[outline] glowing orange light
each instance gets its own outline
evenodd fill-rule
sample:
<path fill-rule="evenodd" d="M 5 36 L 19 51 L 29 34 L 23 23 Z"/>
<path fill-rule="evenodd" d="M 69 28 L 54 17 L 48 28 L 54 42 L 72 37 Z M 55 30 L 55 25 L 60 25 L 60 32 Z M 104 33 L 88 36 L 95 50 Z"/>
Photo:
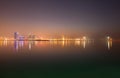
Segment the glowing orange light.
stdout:
<path fill-rule="evenodd" d="M 64 35 L 62 39 L 64 41 L 65 40 Z"/>
<path fill-rule="evenodd" d="M 87 40 L 86 36 L 83 36 L 83 40 Z"/>

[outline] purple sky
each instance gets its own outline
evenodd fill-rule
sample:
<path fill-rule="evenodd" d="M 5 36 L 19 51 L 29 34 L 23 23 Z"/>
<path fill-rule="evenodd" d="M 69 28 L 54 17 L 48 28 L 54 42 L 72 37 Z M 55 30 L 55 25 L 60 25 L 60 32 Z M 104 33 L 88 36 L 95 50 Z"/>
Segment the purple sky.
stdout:
<path fill-rule="evenodd" d="M 25 0 L 27 1 L 21 0 L 18 1 L 14 0 L 2 0 L 0 2 L 0 34 L 1 36 L 5 35 L 8 36 L 12 36 L 13 34 L 13 32 L 17 31 L 21 33 L 22 34 L 26 35 L 30 33 L 33 33 L 37 35 L 58 35 L 62 34 L 71 35 L 75 35 L 77 36 L 83 34 L 87 34 L 89 35 L 98 33 L 105 34 L 109 34 L 114 35 L 116 32 L 118 36 L 119 32 L 120 34 L 119 28 L 120 30 L 120 4 L 119 0 L 91 0 L 93 1 L 85 0 L 43 0 L 37 1 L 39 0 Z"/>

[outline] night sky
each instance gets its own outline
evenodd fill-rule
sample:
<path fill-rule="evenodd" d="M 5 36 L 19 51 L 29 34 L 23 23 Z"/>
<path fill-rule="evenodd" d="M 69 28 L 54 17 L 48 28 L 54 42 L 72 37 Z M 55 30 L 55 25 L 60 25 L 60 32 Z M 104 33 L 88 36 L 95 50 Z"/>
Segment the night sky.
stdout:
<path fill-rule="evenodd" d="M 4 36 L 2 35 L 8 36 L 12 36 L 15 31 L 19 32 L 24 35 L 31 33 L 38 35 L 47 35 L 45 36 L 54 35 L 61 35 L 63 34 L 72 36 L 88 35 L 97 35 L 101 34 L 106 35 L 108 34 L 114 36 L 119 36 L 120 32 L 120 1 L 118 0 L 18 0 L 0 0 L 0 36 Z"/>

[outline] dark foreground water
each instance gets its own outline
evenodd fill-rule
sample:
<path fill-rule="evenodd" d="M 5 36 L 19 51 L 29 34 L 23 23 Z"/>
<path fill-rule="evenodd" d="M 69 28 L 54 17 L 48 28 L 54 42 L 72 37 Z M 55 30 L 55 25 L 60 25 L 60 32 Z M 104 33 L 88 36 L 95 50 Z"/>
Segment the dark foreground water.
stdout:
<path fill-rule="evenodd" d="M 81 78 L 79 77 L 86 78 L 84 77 L 91 78 L 119 78 L 120 76 L 120 42 L 112 41 L 108 41 L 96 40 L 94 41 L 0 41 L 0 78 Z"/>

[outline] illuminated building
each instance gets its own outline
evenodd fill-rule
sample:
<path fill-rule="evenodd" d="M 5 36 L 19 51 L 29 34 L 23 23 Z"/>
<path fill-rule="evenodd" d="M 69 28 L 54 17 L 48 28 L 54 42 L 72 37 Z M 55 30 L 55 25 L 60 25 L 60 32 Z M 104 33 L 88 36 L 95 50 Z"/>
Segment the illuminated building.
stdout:
<path fill-rule="evenodd" d="M 14 40 L 18 40 L 19 38 L 19 34 L 20 33 L 16 32 L 14 34 Z"/>
<path fill-rule="evenodd" d="M 19 36 L 19 40 L 22 41 L 24 41 L 24 36 Z"/>
<path fill-rule="evenodd" d="M 28 40 L 35 40 L 35 35 L 29 35 L 28 38 Z"/>

